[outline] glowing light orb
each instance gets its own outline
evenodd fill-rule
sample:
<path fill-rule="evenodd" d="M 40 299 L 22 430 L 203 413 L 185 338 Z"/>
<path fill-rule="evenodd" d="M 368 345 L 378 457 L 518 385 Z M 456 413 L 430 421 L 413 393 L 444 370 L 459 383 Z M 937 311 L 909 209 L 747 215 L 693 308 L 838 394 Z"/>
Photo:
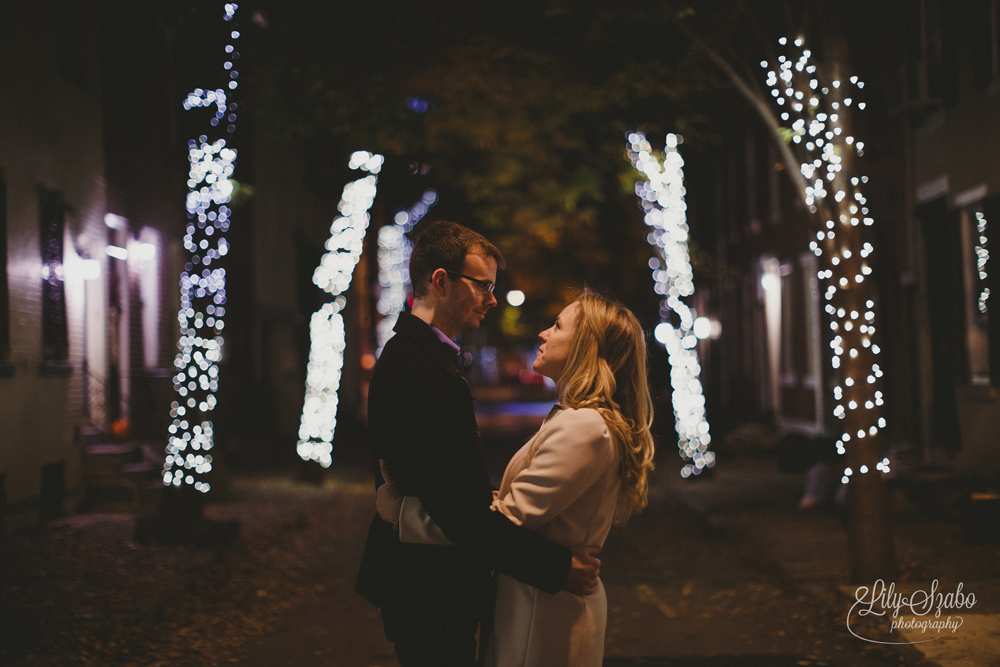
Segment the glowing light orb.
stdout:
<path fill-rule="evenodd" d="M 516 307 L 523 305 L 525 301 L 525 294 L 520 290 L 510 290 L 506 295 L 506 299 L 509 305 Z"/>

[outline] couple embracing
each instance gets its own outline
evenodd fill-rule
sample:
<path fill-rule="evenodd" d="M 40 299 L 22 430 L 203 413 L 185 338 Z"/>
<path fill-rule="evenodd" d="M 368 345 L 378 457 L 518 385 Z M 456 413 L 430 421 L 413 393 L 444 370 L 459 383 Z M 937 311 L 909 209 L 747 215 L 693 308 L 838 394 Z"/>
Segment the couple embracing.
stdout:
<path fill-rule="evenodd" d="M 384 628 L 402 667 L 473 667 L 479 659 L 491 667 L 599 666 L 602 662 L 607 609 L 597 556 L 613 522 L 620 523 L 646 505 L 648 472 L 652 469 L 653 444 L 649 429 L 652 418 L 644 334 L 634 315 L 622 306 L 588 290 L 564 309 L 552 327 L 542 332 L 534 369 L 555 381 L 559 401 L 538 432 L 510 461 L 498 492 L 491 487 L 475 418 L 472 391 L 460 372 L 460 349 L 453 339 L 476 328 L 496 301 L 492 291 L 504 259 L 498 249 L 482 236 L 454 223 L 438 222 L 419 236 L 409 264 L 414 300 L 411 312 L 401 314 L 374 370 L 369 390 L 368 413 L 379 509 L 371 524 L 356 590 L 380 609 Z"/>

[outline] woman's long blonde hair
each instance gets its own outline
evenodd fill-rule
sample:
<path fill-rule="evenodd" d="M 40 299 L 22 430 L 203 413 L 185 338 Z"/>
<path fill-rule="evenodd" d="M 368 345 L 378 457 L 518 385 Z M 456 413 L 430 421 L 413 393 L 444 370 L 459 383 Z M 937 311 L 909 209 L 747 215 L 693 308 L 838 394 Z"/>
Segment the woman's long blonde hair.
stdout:
<path fill-rule="evenodd" d="M 577 300 L 580 306 L 574 326 L 574 340 L 562 375 L 557 384 L 560 403 L 565 408 L 591 408 L 597 410 L 604 419 L 619 449 L 621 486 L 615 516 L 615 523 L 622 524 L 632 515 L 642 510 L 647 503 L 649 473 L 653 468 L 654 445 L 650 430 L 653 417 L 653 405 L 648 386 L 647 351 L 644 332 L 635 315 L 623 305 L 586 288 Z"/>

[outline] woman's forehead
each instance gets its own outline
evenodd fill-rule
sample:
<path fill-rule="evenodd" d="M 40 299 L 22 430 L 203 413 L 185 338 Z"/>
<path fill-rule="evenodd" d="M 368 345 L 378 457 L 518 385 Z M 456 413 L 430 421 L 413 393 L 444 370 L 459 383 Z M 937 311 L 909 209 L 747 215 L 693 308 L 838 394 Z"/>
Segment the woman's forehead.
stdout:
<path fill-rule="evenodd" d="M 568 322 L 573 320 L 580 307 L 579 301 L 574 301 L 565 307 L 559 315 L 559 319 L 563 322 Z"/>

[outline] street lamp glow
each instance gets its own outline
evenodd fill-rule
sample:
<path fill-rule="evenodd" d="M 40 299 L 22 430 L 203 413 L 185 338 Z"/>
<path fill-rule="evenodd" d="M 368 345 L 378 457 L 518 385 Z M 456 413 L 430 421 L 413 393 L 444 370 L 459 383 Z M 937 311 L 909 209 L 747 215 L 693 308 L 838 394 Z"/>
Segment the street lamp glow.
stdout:
<path fill-rule="evenodd" d="M 98 259 L 89 258 L 80 260 L 80 274 L 82 279 L 86 281 L 94 280 L 100 277 L 101 271 L 101 265 Z"/>
<path fill-rule="evenodd" d="M 127 220 L 124 218 L 115 214 L 107 213 L 104 217 L 105 224 L 109 229 L 122 230 L 127 229 L 128 225 Z"/>
<path fill-rule="evenodd" d="M 760 281 L 762 286 L 765 291 L 772 292 L 780 290 L 780 277 L 772 272 L 766 272 L 762 274 Z"/>
<path fill-rule="evenodd" d="M 520 290 L 509 290 L 506 295 L 506 299 L 509 305 L 516 307 L 522 306 L 525 301 L 525 294 Z"/>
<path fill-rule="evenodd" d="M 143 261 L 150 261 L 155 257 L 156 251 L 156 246 L 151 243 L 138 243 L 135 248 L 135 255 L 138 260 Z"/>
<path fill-rule="evenodd" d="M 123 260 L 123 261 L 128 259 L 128 251 L 124 248 L 118 246 L 108 245 L 105 250 L 106 254 L 111 257 L 116 259 Z"/>

